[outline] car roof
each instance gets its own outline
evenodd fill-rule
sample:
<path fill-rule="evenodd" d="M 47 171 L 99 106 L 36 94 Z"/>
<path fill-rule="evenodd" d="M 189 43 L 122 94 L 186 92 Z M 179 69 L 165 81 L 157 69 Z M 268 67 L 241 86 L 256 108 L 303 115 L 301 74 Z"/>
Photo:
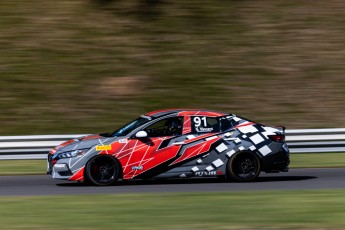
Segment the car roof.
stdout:
<path fill-rule="evenodd" d="M 175 113 L 180 116 L 194 116 L 198 115 L 201 116 L 209 116 L 213 117 L 222 116 L 228 115 L 228 113 L 225 113 L 217 111 L 212 110 L 198 109 L 166 109 L 162 110 L 158 110 L 147 113 L 146 116 L 154 117 L 155 118 Z"/>

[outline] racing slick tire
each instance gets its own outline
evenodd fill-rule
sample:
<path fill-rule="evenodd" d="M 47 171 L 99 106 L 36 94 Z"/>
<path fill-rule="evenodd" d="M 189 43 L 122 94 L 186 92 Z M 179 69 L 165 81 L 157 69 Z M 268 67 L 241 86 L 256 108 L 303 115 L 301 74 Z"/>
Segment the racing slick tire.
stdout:
<path fill-rule="evenodd" d="M 120 163 L 114 158 L 109 156 L 105 156 L 99 155 L 90 160 L 86 165 L 85 169 L 85 173 L 86 183 L 90 183 L 94 185 L 101 186 L 105 186 L 114 184 L 120 177 L 121 175 L 121 168 Z"/>
<path fill-rule="evenodd" d="M 228 177 L 237 182 L 246 182 L 251 181 L 255 179 L 259 176 L 261 167 L 260 159 L 259 159 L 258 155 L 253 152 L 247 151 L 242 151 L 234 154 L 232 158 L 228 161 L 227 166 L 227 173 Z"/>

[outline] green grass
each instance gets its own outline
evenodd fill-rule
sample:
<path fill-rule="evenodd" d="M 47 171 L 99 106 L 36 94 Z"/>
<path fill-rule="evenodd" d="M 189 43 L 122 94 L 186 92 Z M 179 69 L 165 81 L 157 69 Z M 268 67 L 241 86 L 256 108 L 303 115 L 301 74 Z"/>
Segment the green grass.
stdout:
<path fill-rule="evenodd" d="M 174 193 L 152 194 L 114 195 L 47 196 L 43 197 L 0 197 L 0 229 L 7 229 L 141 229 L 215 229 L 275 229 L 279 228 L 288 229 L 342 229 L 345 224 L 345 190 L 313 190 L 309 191 L 280 191 L 213 193 Z"/>
<path fill-rule="evenodd" d="M 98 0 L 31 0 L 27 1 L 0 1 L 0 44 L 1 48 L 0 65 L 0 135 L 84 133 L 99 133 L 113 130 L 125 122 L 141 114 L 152 110 L 172 107 L 203 108 L 222 110 L 244 116 L 270 125 L 284 125 L 289 128 L 340 127 L 345 126 L 344 113 L 345 92 L 343 46 L 345 38 L 343 10 L 345 2 L 333 0 L 311 4 L 308 0 L 252 1 L 222 1 L 218 0 L 160 1 L 128 0 L 124 1 Z"/>
<path fill-rule="evenodd" d="M 0 175 L 19 175 L 44 174 L 46 173 L 47 165 L 46 160 L 0 160 Z"/>
<path fill-rule="evenodd" d="M 291 163 L 289 167 L 292 168 L 318 168 L 341 167 L 345 167 L 345 153 L 324 153 L 320 154 L 314 153 L 308 154 L 291 154 L 290 157 Z M 46 160 L 4 160 L 0 162 L 0 175 L 14 175 L 37 174 L 46 174 Z"/>
<path fill-rule="evenodd" d="M 310 154 L 292 154 L 290 155 L 291 165 L 292 168 L 317 168 L 338 167 L 345 167 L 345 153 L 312 153 Z"/>

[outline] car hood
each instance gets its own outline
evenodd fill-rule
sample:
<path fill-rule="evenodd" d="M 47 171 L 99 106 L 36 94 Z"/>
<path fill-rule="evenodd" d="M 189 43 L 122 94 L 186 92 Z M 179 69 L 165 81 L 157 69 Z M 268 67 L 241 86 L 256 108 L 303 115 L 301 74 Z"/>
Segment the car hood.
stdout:
<path fill-rule="evenodd" d="M 105 137 L 98 135 L 90 135 L 83 137 L 69 140 L 59 145 L 52 149 L 49 153 L 52 154 L 65 152 L 74 150 L 79 149 L 85 149 L 90 148 L 93 146 L 101 144 L 108 144 L 113 142 L 118 139 L 122 139 L 124 137 L 118 138 L 120 137 Z"/>

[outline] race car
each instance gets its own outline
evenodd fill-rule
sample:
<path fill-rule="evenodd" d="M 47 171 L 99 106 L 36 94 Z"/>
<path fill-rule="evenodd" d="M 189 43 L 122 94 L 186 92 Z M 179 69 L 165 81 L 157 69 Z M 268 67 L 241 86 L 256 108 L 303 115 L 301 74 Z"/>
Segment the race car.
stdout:
<path fill-rule="evenodd" d="M 289 150 L 285 140 L 285 127 L 271 127 L 259 124 L 234 114 L 205 110 L 179 109 L 170 109 L 151 112 L 141 116 L 113 132 L 86 136 L 68 141 L 56 147 L 49 152 L 47 173 L 56 179 L 85 182 L 97 185 L 110 185 L 122 180 L 174 178 L 209 177 L 225 177 L 233 181 L 242 182 L 252 181 L 259 176 L 260 172 L 272 173 L 288 171 L 289 159 Z"/>

